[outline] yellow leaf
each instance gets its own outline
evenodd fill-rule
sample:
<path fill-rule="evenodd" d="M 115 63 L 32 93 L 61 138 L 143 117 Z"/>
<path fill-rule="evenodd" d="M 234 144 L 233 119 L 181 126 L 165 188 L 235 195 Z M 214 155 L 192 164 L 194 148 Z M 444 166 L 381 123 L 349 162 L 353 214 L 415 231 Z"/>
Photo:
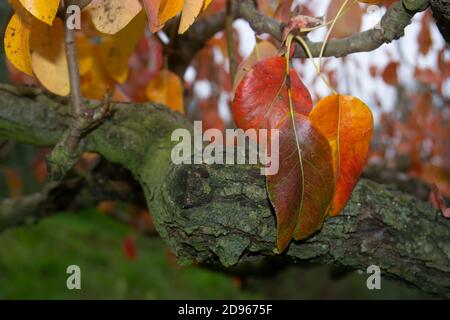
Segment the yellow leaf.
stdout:
<path fill-rule="evenodd" d="M 183 92 L 183 88 L 181 80 L 176 74 L 168 70 L 163 70 L 155 76 L 150 82 L 147 87 L 146 92 L 147 96 L 151 102 L 158 103 L 162 104 L 170 108 L 171 110 L 180 112 L 180 113 L 184 114 Z"/>
<path fill-rule="evenodd" d="M 80 78 L 82 92 L 84 97 L 88 99 L 101 100 L 108 89 L 112 90 L 114 87 L 114 82 L 103 69 L 101 64 L 97 57 L 99 55 L 97 51 L 99 47 L 93 47 L 93 51 L 94 51 L 92 68 L 84 75 Z"/>
<path fill-rule="evenodd" d="M 79 71 L 81 76 L 86 74 L 92 68 L 93 62 L 93 54 L 92 45 L 87 37 L 80 33 L 77 34 L 76 42 L 78 57 Z"/>
<path fill-rule="evenodd" d="M 32 75 L 32 70 L 30 50 L 29 44 L 30 30 L 30 24 L 20 15 L 14 14 L 9 22 L 5 32 L 4 40 L 4 44 L 6 55 L 9 61 L 19 70 L 29 75 Z"/>
<path fill-rule="evenodd" d="M 68 67 L 65 50 L 64 41 L 64 29 L 62 20 L 57 17 L 51 27 L 37 20 L 34 21 L 30 37 L 30 45 L 32 53 L 31 55 L 33 71 L 39 81 L 50 91 L 58 95 L 65 96 L 70 95 L 70 87 Z"/>
<path fill-rule="evenodd" d="M 25 8 L 35 17 L 48 25 L 52 25 L 54 19 L 57 13 L 60 4 L 60 0 L 19 0 L 23 6 Z"/>
<path fill-rule="evenodd" d="M 179 13 L 180 13 L 183 7 L 183 0 L 162 0 L 160 5 L 159 14 L 159 24 L 162 25 L 166 23 L 169 20 L 174 17 Z"/>
<path fill-rule="evenodd" d="M 98 31 L 108 34 L 115 34 L 121 30 L 130 23 L 131 20 L 142 11 L 142 6 L 139 0 L 127 0 L 126 2 L 122 0 L 93 0 L 87 8 L 92 18 L 93 23 Z"/>
<path fill-rule="evenodd" d="M 204 0 L 204 5 L 202 10 L 204 11 L 205 10 L 208 8 L 212 1 L 213 0 Z"/>
<path fill-rule="evenodd" d="M 204 4 L 204 0 L 184 0 L 183 6 L 183 10 L 180 24 L 179 29 L 179 34 L 182 34 L 192 25 L 202 9 Z"/>
<path fill-rule="evenodd" d="M 122 84 L 127 80 L 129 71 L 128 64 L 129 57 L 132 53 L 144 33 L 146 22 L 145 12 L 141 10 L 141 13 L 136 17 L 123 29 L 113 36 L 103 36 L 102 43 L 99 49 L 100 60 L 107 73 L 117 82 Z"/>

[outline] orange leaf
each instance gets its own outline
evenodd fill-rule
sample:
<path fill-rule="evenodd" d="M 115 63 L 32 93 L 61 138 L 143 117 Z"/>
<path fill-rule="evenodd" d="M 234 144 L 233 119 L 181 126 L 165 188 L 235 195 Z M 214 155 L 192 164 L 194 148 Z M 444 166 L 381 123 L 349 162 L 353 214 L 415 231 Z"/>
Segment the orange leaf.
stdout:
<path fill-rule="evenodd" d="M 352 1 L 350 1 L 345 8 L 349 8 L 345 15 L 339 18 L 333 29 L 331 33 L 331 38 L 342 38 L 347 37 L 351 35 L 360 31 L 362 23 L 362 14 L 363 12 L 360 6 Z M 332 20 L 336 17 L 339 10 L 343 4 L 345 0 L 332 0 L 328 9 L 327 14 L 327 19 Z"/>
<path fill-rule="evenodd" d="M 158 18 L 160 26 L 161 25 L 162 25 L 182 11 L 183 7 L 183 0 L 161 0 L 161 1 Z"/>
<path fill-rule="evenodd" d="M 6 179 L 7 184 L 10 194 L 11 198 L 16 198 L 20 196 L 22 194 L 23 188 L 23 183 L 22 179 L 18 173 L 18 172 L 13 169 L 7 168 L 1 168 L 2 173 Z"/>
<path fill-rule="evenodd" d="M 147 96 L 151 102 L 158 103 L 162 104 L 168 107 L 173 111 L 177 111 L 183 114 L 185 113 L 184 109 L 183 96 L 183 88 L 181 80 L 176 74 L 168 70 L 163 70 L 155 76 L 150 82 L 147 87 L 146 92 Z"/>
<path fill-rule="evenodd" d="M 332 148 L 336 188 L 332 206 L 330 209 L 330 215 L 334 216 L 340 213 L 348 201 L 366 162 L 370 145 L 373 129 L 373 117 L 369 108 L 360 100 L 354 97 L 338 95 L 332 95 L 320 101 L 315 107 L 310 115 L 311 121 L 325 136 L 328 140 Z"/>

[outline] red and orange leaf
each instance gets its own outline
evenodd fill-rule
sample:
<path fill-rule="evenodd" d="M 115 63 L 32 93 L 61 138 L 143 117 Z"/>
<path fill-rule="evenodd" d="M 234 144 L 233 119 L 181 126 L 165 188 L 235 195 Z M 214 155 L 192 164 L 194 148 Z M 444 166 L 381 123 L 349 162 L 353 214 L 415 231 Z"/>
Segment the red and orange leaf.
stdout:
<path fill-rule="evenodd" d="M 310 114 L 311 121 L 324 135 L 328 140 L 332 148 L 335 177 L 335 194 L 333 198 L 333 203 L 329 213 L 332 216 L 339 214 L 348 201 L 366 162 L 373 132 L 373 118 L 371 110 L 360 100 L 351 96 L 335 95 L 331 95 L 318 103 Z"/>
<path fill-rule="evenodd" d="M 289 113 L 289 104 L 286 71 L 286 61 L 284 57 L 272 57 L 258 63 L 246 74 L 236 90 L 235 98 L 232 107 L 233 117 L 235 122 L 238 127 L 246 130 L 250 128 L 258 129 L 262 128 L 267 129 L 275 128 L 278 123 Z M 298 113 L 308 115 L 312 107 L 312 102 L 310 94 L 295 71 L 291 69 L 290 78 L 294 110 Z"/>
<path fill-rule="evenodd" d="M 318 129 L 314 127 L 308 118 L 298 113 L 295 118 L 295 130 L 291 116 L 287 113 L 277 127 L 280 131 L 279 170 L 277 174 L 267 177 L 267 186 L 270 199 L 276 211 L 277 219 L 277 245 L 280 253 L 288 246 L 291 239 L 301 240 L 310 236 L 322 227 L 334 191 L 333 180 L 333 166 L 331 149 L 327 140 Z"/>
<path fill-rule="evenodd" d="M 246 73 L 250 71 L 253 67 L 258 62 L 277 55 L 278 49 L 271 43 L 267 41 L 262 41 L 257 43 L 254 49 L 248 58 L 243 61 L 239 66 L 234 80 L 233 92 L 236 92 L 237 87 L 244 77 Z"/>
<path fill-rule="evenodd" d="M 32 75 L 32 68 L 29 42 L 30 32 L 30 22 L 23 16 L 16 13 L 11 18 L 6 29 L 4 39 L 4 45 L 7 58 L 17 69 L 29 75 Z"/>

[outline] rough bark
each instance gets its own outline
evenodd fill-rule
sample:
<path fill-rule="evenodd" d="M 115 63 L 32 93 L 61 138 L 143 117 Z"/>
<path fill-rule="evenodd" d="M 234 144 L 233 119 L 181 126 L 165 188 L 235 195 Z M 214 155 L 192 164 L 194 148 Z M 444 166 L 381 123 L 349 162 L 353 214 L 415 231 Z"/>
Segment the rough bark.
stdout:
<path fill-rule="evenodd" d="M 130 170 L 143 189 L 147 202 L 160 235 L 176 254 L 181 263 L 198 262 L 219 262 L 226 266 L 275 255 L 276 220 L 267 198 L 264 181 L 257 168 L 250 166 L 171 165 L 170 156 L 172 147 L 176 142 L 171 141 L 171 132 L 180 127 L 190 129 L 190 125 L 182 116 L 172 113 L 162 106 L 125 104 L 118 104 L 114 116 L 87 136 L 79 147 L 86 151 L 99 152 L 107 161 L 121 165 Z M 441 217 L 437 211 L 427 204 L 394 189 L 365 180 L 361 180 L 343 214 L 338 217 L 328 219 L 320 232 L 304 242 L 293 243 L 283 256 L 294 261 L 307 261 L 341 265 L 358 269 L 374 264 L 379 265 L 384 275 L 404 282 L 442 297 L 450 297 L 450 221 Z M 0 138 L 42 146 L 54 146 L 69 124 L 69 108 L 65 99 L 57 98 L 35 89 L 0 85 Z"/>

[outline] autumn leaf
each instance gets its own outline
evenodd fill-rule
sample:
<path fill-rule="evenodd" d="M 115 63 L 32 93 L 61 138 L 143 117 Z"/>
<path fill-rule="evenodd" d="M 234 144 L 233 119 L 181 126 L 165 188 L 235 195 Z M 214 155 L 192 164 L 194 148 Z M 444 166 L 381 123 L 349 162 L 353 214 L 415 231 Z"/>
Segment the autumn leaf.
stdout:
<path fill-rule="evenodd" d="M 445 218 L 450 219 L 450 208 L 446 205 L 443 194 L 435 183 L 433 183 L 431 189 L 429 196 L 429 199 L 431 203 L 435 208 L 439 209 Z"/>
<path fill-rule="evenodd" d="M 257 43 L 250 56 L 239 65 L 234 81 L 233 93 L 235 92 L 238 86 L 244 77 L 246 73 L 252 69 L 255 64 L 259 62 L 268 58 L 276 56 L 279 50 L 271 43 L 267 41 L 262 41 Z"/>
<path fill-rule="evenodd" d="M 277 174 L 267 177 L 267 186 L 271 202 L 276 210 L 277 220 L 277 247 L 280 252 L 286 248 L 292 238 L 299 239 L 305 239 L 321 228 L 333 195 L 334 187 L 333 160 L 330 146 L 325 136 L 315 127 L 307 117 L 311 109 L 312 103 L 310 95 L 294 70 L 290 71 L 289 82 L 292 95 L 292 107 L 295 114 L 291 115 L 290 104 L 288 93 L 288 82 L 286 74 L 286 59 L 282 57 L 272 57 L 257 63 L 244 77 L 237 89 L 232 108 L 233 116 L 238 127 L 245 130 L 250 129 L 279 129 L 280 136 L 279 159 L 279 170 Z"/>
<path fill-rule="evenodd" d="M 9 190 L 10 195 L 12 198 L 16 198 L 22 195 L 24 184 L 23 186 L 23 181 L 19 174 L 16 170 L 9 168 L 4 167 L 0 167 L 0 172 L 4 177 L 6 179 L 6 183 Z"/>
<path fill-rule="evenodd" d="M 32 75 L 32 69 L 30 49 L 29 42 L 31 23 L 21 15 L 15 13 L 10 20 L 5 31 L 4 44 L 6 55 L 9 61 L 19 70 L 29 75 Z"/>
<path fill-rule="evenodd" d="M 363 12 L 361 8 L 358 4 L 353 1 L 349 1 L 344 11 L 345 15 L 339 18 L 336 23 L 332 31 L 330 36 L 333 38 L 344 38 L 350 36 L 355 33 L 360 31 L 362 23 L 362 18 Z M 333 20 L 337 15 L 345 0 L 335 0 L 331 1 L 326 15 L 328 20 Z"/>
<path fill-rule="evenodd" d="M 76 43 L 78 54 L 78 59 L 79 71 L 81 76 L 86 74 L 91 69 L 94 62 L 93 55 L 93 50 L 92 48 L 93 46 L 88 38 L 82 34 L 78 33 L 80 34 L 77 34 Z"/>
<path fill-rule="evenodd" d="M 57 13 L 60 4 L 60 0 L 19 0 L 23 7 L 35 17 L 41 21 L 49 25 L 52 25 Z"/>
<path fill-rule="evenodd" d="M 162 25 L 166 23 L 169 20 L 174 17 L 182 11 L 183 7 L 183 0 L 161 0 L 161 1 L 158 20 L 159 18 L 159 24 Z"/>
<path fill-rule="evenodd" d="M 158 17 L 159 13 L 159 10 L 161 6 L 161 0 L 143 0 L 142 3 L 143 1 L 144 8 L 147 14 L 148 20 L 149 28 L 151 32 L 158 32 L 161 27 Z"/>
<path fill-rule="evenodd" d="M 366 162 L 371 141 L 373 129 L 373 117 L 369 108 L 360 100 L 354 97 L 339 95 L 332 95 L 320 101 L 314 108 L 310 115 L 311 122 L 321 131 L 328 140 L 332 148 L 333 160 L 333 164 L 335 175 L 335 194 L 333 198 L 333 203 L 329 213 L 332 216 L 339 214 L 349 199 Z"/>
<path fill-rule="evenodd" d="M 180 23 L 179 30 L 179 34 L 183 34 L 193 23 L 202 10 L 204 4 L 204 0 L 184 0 L 183 5 L 183 10 Z"/>
<path fill-rule="evenodd" d="M 389 63 L 388 63 L 384 70 L 383 69 L 382 76 L 383 80 L 388 84 L 394 86 L 398 85 L 398 71 L 399 63 L 394 61 L 393 61 Z"/>
<path fill-rule="evenodd" d="M 100 61 L 107 72 L 115 81 L 121 84 L 127 80 L 129 71 L 128 60 L 140 39 L 143 36 L 146 22 L 145 17 L 145 13 L 142 11 L 125 27 L 114 35 L 104 35 L 101 39 L 101 44 L 99 48 Z"/>
<path fill-rule="evenodd" d="M 130 261 L 133 261 L 137 260 L 138 256 L 135 240 L 133 236 L 129 235 L 123 239 L 122 246 L 123 253 L 126 259 Z"/>
<path fill-rule="evenodd" d="M 173 111 L 177 111 L 183 114 L 185 113 L 184 109 L 183 96 L 183 88 L 181 80 L 176 74 L 170 71 L 165 69 L 156 75 L 150 82 L 147 87 L 146 92 L 147 96 L 151 102 L 158 103 L 162 104 L 168 107 Z"/>
<path fill-rule="evenodd" d="M 233 118 L 237 126 L 245 130 L 252 128 L 257 129 L 263 128 L 268 129 L 275 128 L 289 111 L 289 107 L 286 72 L 286 61 L 284 57 L 272 57 L 259 62 L 244 77 L 237 89 L 232 107 Z M 295 71 L 291 69 L 290 78 L 294 110 L 298 113 L 308 115 L 312 108 L 312 100 L 309 92 L 303 84 Z"/>
<path fill-rule="evenodd" d="M 280 253 L 286 248 L 293 237 L 297 240 L 305 239 L 321 228 L 327 212 L 328 206 L 333 196 L 333 170 L 331 149 L 327 140 L 308 118 L 300 114 L 295 116 L 295 131 L 291 116 L 287 113 L 277 127 L 280 131 L 279 170 L 277 174 L 267 177 L 267 187 L 270 199 L 276 211 L 277 219 L 277 245 Z"/>
<path fill-rule="evenodd" d="M 161 0 L 159 12 L 159 18 L 158 18 L 160 26 L 164 24 L 169 20 L 177 15 L 181 12 L 182 13 L 178 33 L 182 34 L 193 24 L 198 15 L 208 7 L 212 0 Z"/>
<path fill-rule="evenodd" d="M 142 6 L 139 0 L 127 0 L 126 3 L 122 0 L 93 0 L 87 8 L 90 13 L 94 25 L 98 31 L 108 34 L 115 34 L 121 30 L 130 23 L 131 20 L 142 11 Z"/>
<path fill-rule="evenodd" d="M 81 87 L 82 91 L 84 97 L 88 99 L 99 100 L 103 99 L 106 92 L 114 88 L 115 84 L 112 78 L 111 79 L 103 68 L 99 60 L 99 48 L 95 46 L 92 48 L 93 52 L 92 56 L 93 60 L 92 68 L 85 74 L 80 78 Z"/>
<path fill-rule="evenodd" d="M 56 94 L 63 96 L 69 95 L 70 89 L 69 75 L 64 43 L 64 28 L 62 19 L 56 18 L 52 26 L 47 25 L 37 20 L 33 21 L 33 27 L 30 38 L 30 47 L 32 51 L 31 55 L 33 72 L 38 80 L 50 91 Z"/>

